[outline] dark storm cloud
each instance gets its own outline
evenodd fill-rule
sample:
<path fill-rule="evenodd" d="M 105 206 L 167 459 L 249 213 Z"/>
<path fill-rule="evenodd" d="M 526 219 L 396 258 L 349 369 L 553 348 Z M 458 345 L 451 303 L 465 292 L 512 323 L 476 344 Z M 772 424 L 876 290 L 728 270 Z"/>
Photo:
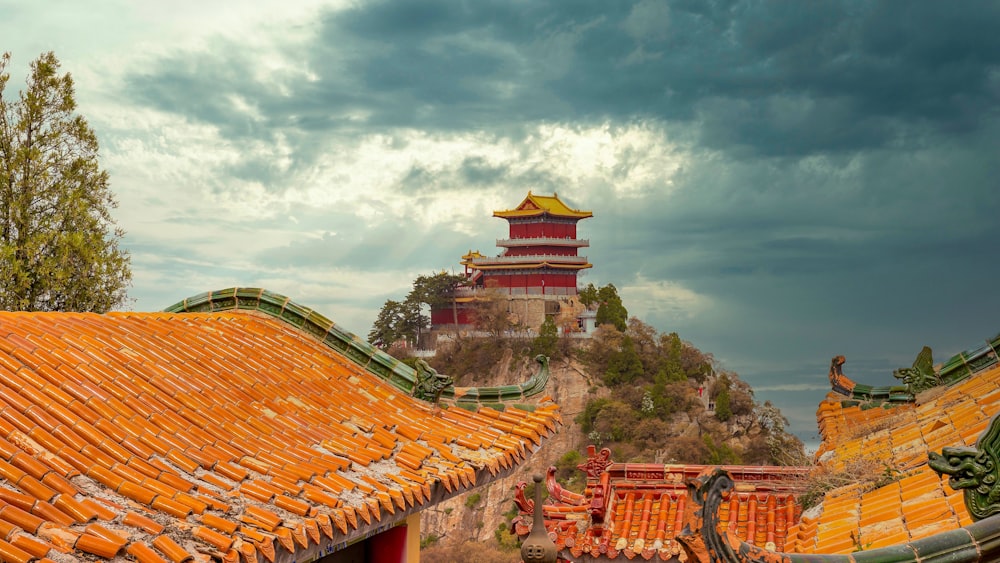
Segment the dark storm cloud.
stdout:
<path fill-rule="evenodd" d="M 479 157 L 470 157 L 464 159 L 461 164 L 461 175 L 466 184 L 477 186 L 484 186 L 497 185 L 510 175 L 509 167 L 505 166 L 497 166 L 491 164 L 483 158 Z"/>
<path fill-rule="evenodd" d="M 966 264 L 980 263 L 1000 235 L 1000 228 L 993 217 L 1000 204 L 995 178 L 1000 177 L 1000 164 L 985 155 L 986 146 L 973 145 L 922 158 L 911 154 L 874 154 L 853 158 L 848 171 L 810 161 L 773 159 L 752 164 L 714 160 L 692 162 L 678 180 L 686 188 L 676 193 L 606 206 L 588 228 L 596 247 L 589 253 L 607 262 L 611 271 L 630 271 L 629 264 L 640 264 L 646 277 L 674 279 L 702 291 L 721 292 L 774 277 L 787 284 L 803 284 L 814 289 L 822 288 L 827 299 L 856 300 L 860 307 L 884 308 L 864 297 L 875 287 L 892 288 L 890 301 L 902 299 L 910 291 L 928 298 L 979 285 L 989 276 L 954 276 Z M 606 257 L 600 241 L 615 241 Z M 653 258 L 644 257 L 650 248 L 661 249 Z M 995 271 L 994 266 L 983 264 L 984 271 Z"/>
<path fill-rule="evenodd" d="M 220 44 L 208 51 L 178 53 L 151 65 L 145 74 L 130 77 L 130 95 L 156 107 L 219 126 L 230 136 L 268 139 L 276 130 L 305 132 L 301 147 L 310 143 L 309 134 L 336 131 L 347 134 L 361 127 L 500 130 L 509 124 L 538 120 L 554 121 L 650 119 L 691 126 L 703 144 L 747 155 L 799 155 L 935 142 L 938 135 L 969 134 L 995 118 L 1000 88 L 1000 7 L 987 3 L 963 10 L 938 2 L 820 2 L 798 3 L 744 2 L 583 2 L 452 2 L 428 0 L 402 3 L 369 1 L 345 12 L 330 12 L 318 20 L 317 43 L 284 56 L 304 63 L 318 78 L 292 72 L 274 77 L 279 83 L 262 81 L 252 70 L 260 63 L 236 44 Z M 259 109 L 264 119 L 255 121 L 235 107 L 236 97 Z M 353 111 L 364 114 L 363 122 L 342 117 Z"/>
<path fill-rule="evenodd" d="M 582 280 L 626 286 L 638 278 L 674 281 L 704 297 L 710 305 L 685 319 L 655 311 L 646 320 L 716 354 L 758 386 L 771 387 L 806 377 L 823 384 L 830 356 L 844 352 L 861 381 L 909 363 L 922 344 L 931 344 L 941 359 L 997 332 L 996 246 L 1000 236 L 1000 32 L 1000 3 L 826 1 L 525 2 L 415 0 L 404 2 L 367 2 L 316 17 L 313 42 L 280 54 L 298 67 L 262 79 L 250 50 L 228 42 L 206 51 L 176 53 L 129 77 L 127 94 L 142 103 L 215 127 L 234 144 L 284 141 L 291 149 L 291 170 L 316 165 L 333 139 L 348 143 L 364 135 L 413 128 L 431 136 L 482 135 L 486 141 L 525 140 L 538 124 L 625 126 L 640 123 L 663 131 L 685 151 L 682 168 L 667 181 L 626 197 L 602 180 L 569 181 L 544 165 L 515 170 L 474 155 L 440 166 L 417 160 L 393 189 L 421 206 L 421 198 L 447 197 L 457 187 L 560 192 L 596 215 L 580 225 L 594 269 Z M 484 225 L 484 241 L 473 243 L 450 227 L 409 224 L 368 226 L 346 215 L 329 218 L 338 234 L 259 252 L 259 260 L 296 267 L 319 259 L 382 271 L 396 266 L 450 268 L 470 245 L 488 253 L 503 224 Z M 254 158 L 231 164 L 234 175 L 280 188 L 286 171 Z M 774 400 L 813 406 L 823 393 L 788 390 Z M 622 171 L 641 164 L 622 155 Z"/>

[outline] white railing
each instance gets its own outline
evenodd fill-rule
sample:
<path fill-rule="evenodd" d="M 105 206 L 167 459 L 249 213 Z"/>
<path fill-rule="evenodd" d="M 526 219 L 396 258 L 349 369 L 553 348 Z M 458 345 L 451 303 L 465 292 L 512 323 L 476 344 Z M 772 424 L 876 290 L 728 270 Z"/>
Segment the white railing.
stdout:
<path fill-rule="evenodd" d="M 496 239 L 496 246 L 501 247 L 542 245 L 585 247 L 589 247 L 589 239 L 560 238 L 550 237 L 536 237 L 532 238 Z"/>
<path fill-rule="evenodd" d="M 488 264 L 494 264 L 498 263 L 505 264 L 536 262 L 544 261 L 549 262 L 556 262 L 574 264 L 587 264 L 587 257 L 581 256 L 553 255 L 525 255 L 523 256 L 505 256 L 474 258 L 469 262 L 473 265 Z"/>

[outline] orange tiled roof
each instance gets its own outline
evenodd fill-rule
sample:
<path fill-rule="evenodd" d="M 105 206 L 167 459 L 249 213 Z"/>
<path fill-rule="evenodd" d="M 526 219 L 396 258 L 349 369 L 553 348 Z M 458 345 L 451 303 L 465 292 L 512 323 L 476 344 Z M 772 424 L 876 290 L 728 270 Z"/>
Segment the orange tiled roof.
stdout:
<path fill-rule="evenodd" d="M 897 472 L 901 478 L 874 489 L 855 485 L 835 489 L 827 493 L 819 514 L 803 516 L 797 535 L 801 551 L 812 553 L 848 553 L 859 547 L 870 549 L 908 542 L 971 524 L 972 520 L 964 504 L 962 492 L 954 490 L 928 466 L 928 454 L 952 446 L 973 446 L 986 428 L 992 415 L 1000 411 L 1000 367 L 992 367 L 951 385 L 934 388 L 917 395 L 915 403 L 869 408 L 831 392 L 819 406 L 817 416 L 822 438 L 817 457 L 830 471 L 843 470 L 860 458 Z"/>
<path fill-rule="evenodd" d="M 20 563 L 62 553 L 112 558 L 128 554 L 143 563 L 205 559 L 212 552 L 230 561 L 312 560 L 352 540 L 391 526 L 413 512 L 512 470 L 558 423 L 558 408 L 549 402 L 534 408 L 431 405 L 389 383 L 406 375 L 357 354 L 361 346 L 338 351 L 306 330 L 305 317 L 317 325 L 317 315 L 285 315 L 297 306 L 288 301 L 265 316 L 261 289 L 256 310 L 241 310 L 233 289 L 224 300 L 208 300 L 208 313 L 0 313 L 0 559 Z"/>
<path fill-rule="evenodd" d="M 683 548 L 690 559 L 739 562 L 882 561 L 887 562 L 936 561 L 961 562 L 1000 561 L 1000 477 L 1000 339 L 999 335 L 977 349 L 954 356 L 940 368 L 930 367 L 930 349 L 923 350 L 912 367 L 893 372 L 906 386 L 878 388 L 859 384 L 844 385 L 841 355 L 833 359 L 830 384 L 841 391 L 829 394 L 819 407 L 817 416 L 823 440 L 817 455 L 818 467 L 810 482 L 828 472 L 852 482 L 826 492 L 820 505 L 803 512 L 796 523 L 795 499 L 787 495 L 782 525 L 779 501 L 760 496 L 760 488 L 744 496 L 747 467 L 725 467 L 706 470 L 695 478 L 669 466 L 612 464 L 607 450 L 581 466 L 589 475 L 584 495 L 564 492 L 549 472 L 549 492 L 554 501 L 539 513 L 557 547 L 582 561 L 601 561 L 619 556 L 668 559 Z M 534 508 L 521 494 L 517 500 L 523 515 L 515 524 L 515 532 L 527 534 L 524 516 Z M 688 484 L 686 496 L 674 496 L 670 483 L 683 480 Z M 766 522 L 768 549 L 760 550 L 762 522 Z M 779 479 L 790 468 L 774 468 L 766 472 Z M 938 474 L 950 476 L 947 485 Z M 759 516 L 764 502 L 766 518 Z M 778 539 L 784 526 L 784 543 Z"/>
<path fill-rule="evenodd" d="M 546 214 L 557 217 L 563 217 L 577 219 L 593 217 L 593 212 L 572 209 L 559 199 L 557 193 L 550 196 L 539 196 L 529 192 L 525 199 L 516 207 L 510 210 L 494 211 L 494 217 L 507 218 L 515 218 L 539 216 Z"/>
<path fill-rule="evenodd" d="M 583 495 L 563 490 L 554 478 L 555 468 L 550 468 L 546 481 L 551 501 L 542 507 L 545 523 L 559 550 L 575 558 L 586 556 L 600 559 L 633 558 L 668 560 L 681 553 L 682 548 L 676 539 L 682 532 L 688 493 L 686 483 L 701 474 L 708 466 L 694 465 L 634 464 L 612 463 L 608 449 L 598 453 L 591 445 L 589 459 L 579 467 L 588 474 L 588 485 Z M 801 490 L 802 478 L 810 469 L 796 467 L 723 466 L 737 485 L 725 497 L 719 513 L 719 531 L 729 530 L 742 540 L 761 547 L 786 551 L 788 531 L 798 522 L 801 509 L 794 495 Z M 522 514 L 514 523 L 514 532 L 523 538 L 530 532 L 529 517 L 534 505 L 523 496 L 524 484 L 520 484 L 516 499 Z"/>

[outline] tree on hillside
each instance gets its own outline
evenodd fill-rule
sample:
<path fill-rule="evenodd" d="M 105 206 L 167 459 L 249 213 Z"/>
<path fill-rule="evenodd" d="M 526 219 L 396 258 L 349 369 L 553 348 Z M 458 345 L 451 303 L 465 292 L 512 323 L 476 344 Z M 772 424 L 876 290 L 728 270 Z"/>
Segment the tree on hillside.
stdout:
<path fill-rule="evenodd" d="M 387 348 L 400 341 L 404 341 L 412 345 L 417 344 L 421 330 L 428 325 L 429 319 L 420 313 L 419 304 L 409 299 L 401 302 L 389 300 L 384 304 L 368 336 L 369 342 L 381 348 Z"/>
<path fill-rule="evenodd" d="M 466 284 L 465 276 L 458 274 L 450 274 L 443 272 L 429 276 L 421 275 L 413 281 L 413 289 L 406 299 L 425 304 L 432 308 L 447 304 L 454 304 L 454 297 L 458 288 Z M 457 325 L 457 313 L 453 308 L 453 313 L 456 317 L 453 321 Z"/>
<path fill-rule="evenodd" d="M 589 308 L 592 305 L 598 303 L 599 299 L 598 294 L 598 290 L 593 283 L 589 283 L 586 287 L 578 291 L 578 298 L 581 304 Z"/>
<path fill-rule="evenodd" d="M 633 317 L 628 320 L 627 327 L 627 333 L 631 338 L 642 362 L 643 368 L 646 373 L 654 374 L 660 371 L 660 365 L 662 362 L 662 358 L 655 328 L 637 318 Z"/>
<path fill-rule="evenodd" d="M 729 420 L 733 415 L 731 404 L 731 396 L 730 392 L 732 383 L 728 375 L 723 373 L 717 381 L 712 394 L 715 402 L 715 415 L 718 420 L 725 422 Z"/>
<path fill-rule="evenodd" d="M 369 341 L 380 348 L 386 349 L 401 340 L 414 344 L 419 344 L 421 332 L 431 324 L 428 316 L 423 314 L 422 305 L 434 307 L 453 302 L 455 291 L 466 282 L 464 276 L 442 272 L 431 276 L 420 275 L 414 281 L 411 289 L 404 301 L 387 300 L 381 309 L 368 336 Z"/>
<path fill-rule="evenodd" d="M 97 137 L 85 119 L 74 113 L 76 106 L 72 77 L 68 74 L 59 74 L 60 64 L 52 52 L 42 55 L 32 63 L 26 89 L 13 100 L 4 94 L 10 74 L 5 72 L 10 60 L 9 52 L 0 57 L 0 309 L 39 311 L 85 311 L 104 312 L 126 304 L 131 277 L 129 253 L 118 246 L 124 232 L 115 223 L 109 211 L 118 205 L 110 189 L 108 173 L 99 168 Z"/>
<path fill-rule="evenodd" d="M 604 383 L 609 386 L 629 384 L 643 377 L 644 373 L 642 362 L 630 335 L 625 335 L 619 350 L 611 354 L 603 378 Z"/>
<path fill-rule="evenodd" d="M 531 355 L 536 356 L 540 354 L 552 358 L 555 356 L 559 342 L 559 337 L 558 328 L 552 316 L 547 316 L 539 328 L 539 333 L 537 337 L 533 339 L 531 346 Z"/>
<path fill-rule="evenodd" d="M 613 284 L 608 284 L 598 290 L 598 299 L 600 304 L 597 311 L 595 321 L 597 325 L 603 325 L 608 324 L 613 325 L 620 331 L 624 332 L 627 328 L 628 312 L 624 306 L 621 298 L 618 294 L 617 289 Z"/>

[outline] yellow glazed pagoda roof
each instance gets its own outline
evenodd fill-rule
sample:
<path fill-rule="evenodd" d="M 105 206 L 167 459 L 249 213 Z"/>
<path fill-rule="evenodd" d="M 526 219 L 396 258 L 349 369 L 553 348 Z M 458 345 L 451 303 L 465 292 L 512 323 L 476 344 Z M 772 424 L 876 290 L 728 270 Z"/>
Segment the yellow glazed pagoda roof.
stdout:
<path fill-rule="evenodd" d="M 229 563 L 307 562 L 396 524 L 412 513 L 513 470 L 558 424 L 558 407 L 552 404 L 505 406 L 497 401 L 538 391 L 521 387 L 446 389 L 452 401 L 434 404 L 415 397 L 431 372 L 415 372 L 312 311 L 262 289 L 232 289 L 196 296 L 160 313 L 0 313 L 0 560 L 17 563 L 126 558 L 148 563 L 224 560 Z M 493 409 L 476 400 L 463 400 L 465 396 L 490 400 Z"/>
<path fill-rule="evenodd" d="M 579 219 L 593 217 L 593 212 L 572 209 L 560 200 L 557 194 L 550 196 L 541 196 L 533 194 L 529 191 L 527 196 L 518 206 L 513 209 L 501 211 L 494 211 L 494 217 L 507 218 L 518 218 L 538 216 L 545 214 L 552 216 Z"/>

